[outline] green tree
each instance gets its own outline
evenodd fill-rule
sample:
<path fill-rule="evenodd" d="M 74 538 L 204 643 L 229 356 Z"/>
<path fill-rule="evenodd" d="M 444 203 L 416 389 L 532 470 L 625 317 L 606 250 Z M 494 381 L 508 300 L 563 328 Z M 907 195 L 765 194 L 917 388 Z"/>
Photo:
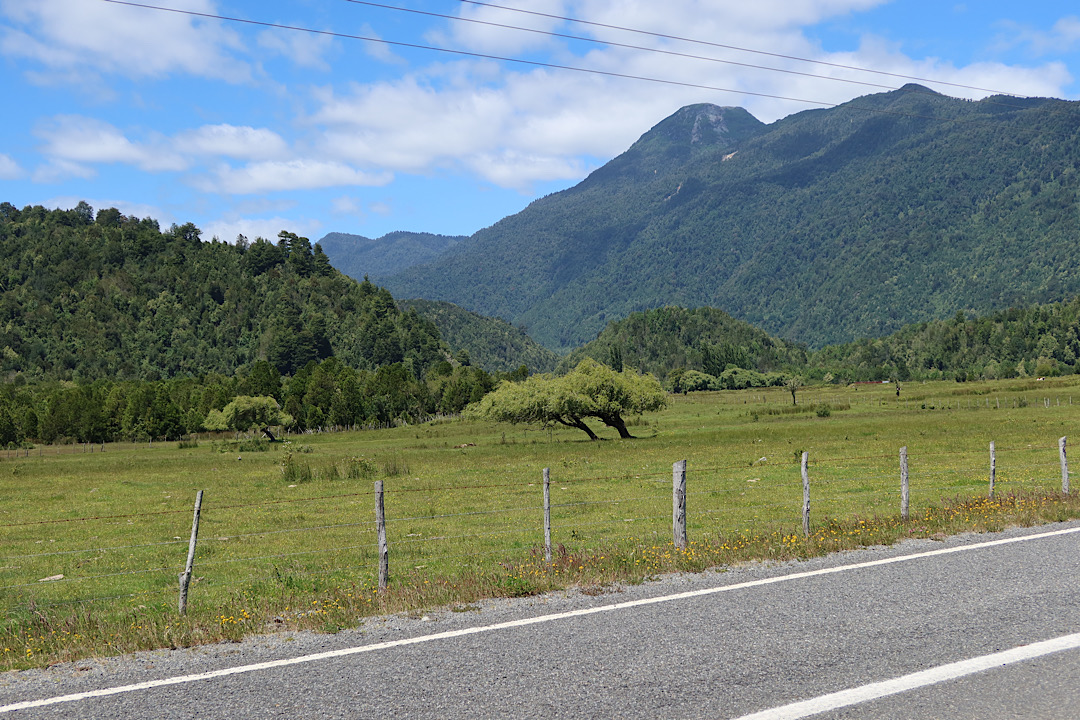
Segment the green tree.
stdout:
<path fill-rule="evenodd" d="M 498 422 L 550 425 L 560 424 L 580 430 L 592 440 L 599 438 L 584 421 L 590 406 L 588 398 L 575 393 L 559 378 L 548 375 L 534 375 L 521 382 L 503 382 L 494 391 L 466 409 L 466 416 L 489 419 Z"/>
<path fill-rule="evenodd" d="M 279 425 L 291 425 L 293 421 L 292 417 L 283 412 L 275 399 L 267 396 L 238 396 L 220 411 L 211 410 L 203 424 L 208 429 L 217 431 L 229 429 L 239 432 L 246 432 L 255 427 L 267 428 Z"/>
<path fill-rule="evenodd" d="M 642 375 L 630 368 L 625 368 L 620 373 L 588 357 L 581 361 L 577 367 L 562 379 L 572 391 L 588 398 L 590 406 L 586 415 L 598 418 L 605 424 L 617 430 L 621 438 L 632 438 L 626 427 L 624 416 L 659 410 L 667 405 L 667 396 L 657 379 L 651 375 Z"/>
<path fill-rule="evenodd" d="M 592 417 L 617 430 L 621 438 L 631 438 L 623 415 L 659 410 L 666 406 L 667 396 L 656 379 L 650 375 L 642 375 L 626 367 L 620 374 L 590 358 L 586 358 L 566 376 L 534 375 L 521 382 L 503 382 L 497 389 L 469 407 L 468 415 L 512 423 L 560 424 L 581 430 L 594 440 L 598 437 L 585 422 L 585 418 Z"/>

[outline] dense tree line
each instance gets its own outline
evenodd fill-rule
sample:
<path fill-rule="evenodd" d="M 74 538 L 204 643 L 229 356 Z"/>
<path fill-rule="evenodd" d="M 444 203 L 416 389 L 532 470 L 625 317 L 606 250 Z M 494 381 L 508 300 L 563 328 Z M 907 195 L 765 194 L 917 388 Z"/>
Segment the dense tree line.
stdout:
<path fill-rule="evenodd" d="M 441 361 L 430 368 L 423 379 L 417 378 L 404 362 L 393 363 L 371 370 L 352 368 L 334 356 L 320 362 L 312 360 L 292 376 L 283 377 L 269 361 L 258 361 L 229 376 L 214 373 L 155 381 L 135 380 L 119 381 L 102 379 L 86 384 L 52 381 L 26 385 L 0 384 L 0 448 L 35 443 L 163 439 L 222 428 L 207 420 L 240 396 L 271 397 L 289 417 L 287 430 L 294 432 L 419 421 L 437 414 L 459 414 L 468 404 L 479 400 L 502 379 L 524 379 L 528 372 L 523 368 L 510 374 L 491 375 L 478 368 Z"/>
<path fill-rule="evenodd" d="M 37 205 L 19 210 L 4 202 L 0 211 L 0 445 L 39 442 L 166 438 L 203 430 L 210 411 L 222 411 L 236 396 L 271 396 L 291 418 L 290 430 L 385 423 L 457 412 L 492 388 L 499 378 L 469 364 L 467 354 L 454 358 L 434 324 L 412 311 L 401 312 L 389 292 L 368 281 L 358 282 L 334 270 L 319 245 L 292 233 L 280 232 L 277 242 L 239 237 L 235 244 L 201 241 L 199 229 L 189 223 L 162 231 L 155 220 L 126 217 L 114 208 L 95 212 L 85 202 L 70 210 L 47 210 Z M 509 376 L 528 374 L 521 368 Z"/>
<path fill-rule="evenodd" d="M 1080 372 L 1080 297 L 1065 302 L 1010 309 L 974 318 L 959 312 L 951 319 L 913 324 L 885 337 L 827 347 L 813 354 L 807 370 L 808 377 L 838 382 L 895 379 L 984 379 L 1050 376 Z"/>

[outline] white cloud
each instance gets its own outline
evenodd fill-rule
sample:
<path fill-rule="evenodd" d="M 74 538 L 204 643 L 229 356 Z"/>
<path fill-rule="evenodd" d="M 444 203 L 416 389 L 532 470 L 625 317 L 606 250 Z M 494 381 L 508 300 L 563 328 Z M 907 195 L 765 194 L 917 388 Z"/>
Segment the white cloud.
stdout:
<path fill-rule="evenodd" d="M 132 142 L 114 126 L 94 118 L 67 115 L 55 117 L 38 125 L 33 133 L 44 141 L 43 153 L 53 159 L 83 164 L 98 163 L 118 163 L 134 165 L 145 171 L 178 171 L 188 168 L 188 161 L 172 151 L 160 137 L 152 144 L 140 144 Z"/>
<path fill-rule="evenodd" d="M 330 65 L 324 57 L 331 50 L 333 43 L 330 36 L 279 29 L 268 29 L 259 33 L 257 43 L 259 47 L 287 58 L 298 66 L 323 71 L 330 71 Z M 295 25 L 303 25 L 306 23 L 299 22 Z"/>
<path fill-rule="evenodd" d="M 508 55 L 558 46 L 560 40 L 544 33 L 556 32 L 579 34 L 556 17 L 572 14 L 563 0 L 526 0 L 513 5 L 518 9 L 541 14 L 533 15 L 478 5 L 460 4 L 458 16 L 464 20 L 450 22 L 445 29 L 430 32 L 427 36 L 427 41 L 443 47 L 466 48 L 477 53 Z M 498 26 L 509 26 L 539 31 L 514 30 Z"/>
<path fill-rule="evenodd" d="M 331 204 L 331 209 L 334 214 L 341 215 L 363 215 L 362 201 L 357 198 L 349 196 L 343 196 L 332 199 Z"/>
<path fill-rule="evenodd" d="M 203 126 L 194 130 L 185 131 L 176 135 L 174 147 L 179 152 L 193 154 L 230 157 L 240 159 L 263 159 L 282 158 L 288 154 L 288 146 L 282 137 L 273 131 L 263 128 L 220 124 Z"/>
<path fill-rule="evenodd" d="M 1004 47 L 1013 47 L 1019 45 L 1027 45 L 1036 57 L 1072 52 L 1080 48 L 1080 15 L 1060 18 L 1050 30 L 1041 30 L 1011 22 L 1005 22 L 1001 24 L 1010 37 L 1001 41 Z"/>
<path fill-rule="evenodd" d="M 518 189 L 526 192 L 533 183 L 539 181 L 570 180 L 582 177 L 586 174 L 586 168 L 582 160 L 551 155 L 528 155 L 508 150 L 498 154 L 481 154 L 469 158 L 467 164 L 480 177 L 498 186 Z"/>
<path fill-rule="evenodd" d="M 290 190 L 313 189 L 341 186 L 375 186 L 388 184 L 393 179 L 389 173 L 367 173 L 359 171 L 341 162 L 317 160 L 297 159 L 286 161 L 272 161 L 253 163 L 237 168 L 226 165 L 218 167 L 211 178 L 205 178 L 199 181 L 202 189 L 230 194 L 252 194 Z"/>
<path fill-rule="evenodd" d="M 17 27 L 9 26 L 0 30 L 0 53 L 10 57 L 32 60 L 63 76 L 74 70 L 113 73 L 130 77 L 160 77 L 176 72 L 234 82 L 245 82 L 252 75 L 248 63 L 237 59 L 234 52 L 243 48 L 238 35 L 221 22 L 180 14 L 80 0 L 0 0 L 0 11 Z M 210 0 L 176 0 L 169 5 L 180 9 L 213 14 L 217 6 Z"/>
<path fill-rule="evenodd" d="M 318 220 L 288 218 L 276 216 L 271 218 L 250 218 L 233 215 L 228 216 L 206 223 L 201 227 L 203 240 L 208 240 L 214 237 L 227 242 L 235 242 L 237 235 L 243 234 L 250 242 L 259 237 L 276 242 L 279 231 L 285 230 L 304 237 L 317 239 L 323 226 Z"/>
<path fill-rule="evenodd" d="M 393 52 L 392 46 L 387 43 L 376 41 L 382 39 L 382 36 L 373 28 L 368 23 L 364 23 L 356 34 L 362 37 L 376 39 L 363 42 L 363 51 L 370 57 L 384 63 L 400 65 L 405 65 L 408 63 L 403 58 Z"/>
<path fill-rule="evenodd" d="M 905 79 L 871 74 L 594 27 L 576 25 L 473 6 L 462 13 L 512 24 L 532 26 L 743 63 L 739 65 L 596 45 L 582 53 L 580 44 L 548 41 L 550 62 L 615 74 L 673 81 L 679 85 L 545 68 L 503 67 L 490 61 L 462 60 L 435 63 L 396 80 L 322 90 L 314 95 L 318 105 L 309 118 L 321 156 L 339 158 L 361 168 L 413 173 L 466 172 L 499 186 L 526 189 L 534 182 L 581 178 L 589 169 L 584 158 L 607 159 L 628 148 L 643 132 L 683 105 L 701 102 L 743 106 L 766 123 L 798 111 L 842 103 L 852 98 L 904 85 Z M 672 35 L 706 39 L 711 43 L 750 48 L 912 76 L 931 77 L 958 84 L 1057 96 L 1073 80 L 1062 63 L 1025 68 L 990 62 L 959 66 L 934 58 L 915 59 L 875 37 L 864 37 L 860 46 L 848 52 L 826 53 L 802 29 L 831 18 L 884 5 L 888 0 L 762 0 L 752 3 L 720 3 L 697 0 L 667 3 L 637 0 L 525 0 L 520 7 L 624 27 L 644 27 Z M 508 55 L 535 47 L 513 33 L 449 23 L 439 38 L 459 48 L 468 36 L 471 48 Z M 941 85 L 936 88 L 950 95 L 981 97 L 988 93 Z M 1056 26 L 1057 37 L 1071 38 L 1074 26 L 1065 21 Z M 745 63 L 795 72 L 790 74 L 746 67 Z M 860 85 L 838 80 L 857 79 L 871 84 Z"/>
<path fill-rule="evenodd" d="M 22 178 L 24 174 L 23 170 L 15 160 L 6 154 L 0 153 L 0 180 L 16 180 Z"/>
<path fill-rule="evenodd" d="M 60 158 L 52 158 L 47 162 L 37 167 L 32 176 L 32 180 L 36 183 L 52 184 L 62 182 L 72 178 L 90 179 L 96 176 L 96 171 L 92 168 Z"/>

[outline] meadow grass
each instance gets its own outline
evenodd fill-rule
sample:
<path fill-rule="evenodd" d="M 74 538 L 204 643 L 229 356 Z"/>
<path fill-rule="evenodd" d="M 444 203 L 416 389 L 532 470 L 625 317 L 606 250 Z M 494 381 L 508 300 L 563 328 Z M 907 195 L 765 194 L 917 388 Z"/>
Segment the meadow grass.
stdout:
<path fill-rule="evenodd" d="M 19 668 L 144 649 L 226 640 L 277 628 L 333 631 L 371 615 L 444 606 L 467 611 L 479 598 L 527 595 L 575 585 L 592 592 L 678 570 L 699 570 L 753 560 L 787 560 L 911 537 L 938 537 L 959 531 L 983 531 L 1080 517 L 1080 493 L 1062 497 L 1057 441 L 1080 421 L 1080 378 L 905 385 L 898 399 L 893 385 L 805 388 L 794 406 L 783 388 L 673 396 L 669 409 L 631 421 L 635 439 L 590 441 L 580 432 L 451 420 L 378 431 L 298 436 L 264 451 L 257 446 L 216 442 L 107 445 L 101 453 L 69 446 L 0 459 L 0 668 Z M 391 565 L 391 588 L 377 593 L 373 479 L 385 482 Z M 671 541 L 671 465 L 688 460 L 688 549 L 676 551 Z M 177 614 L 177 579 L 186 557 L 194 496 L 206 490 L 188 615 Z M 554 558 L 546 563 L 543 552 L 542 473 L 550 467 Z M 812 502 L 811 537 L 801 537 L 801 452 L 809 452 Z M 911 517 L 899 519 L 899 447 L 908 447 L 911 484 Z M 987 498 L 990 440 L 997 446 L 997 497 Z"/>

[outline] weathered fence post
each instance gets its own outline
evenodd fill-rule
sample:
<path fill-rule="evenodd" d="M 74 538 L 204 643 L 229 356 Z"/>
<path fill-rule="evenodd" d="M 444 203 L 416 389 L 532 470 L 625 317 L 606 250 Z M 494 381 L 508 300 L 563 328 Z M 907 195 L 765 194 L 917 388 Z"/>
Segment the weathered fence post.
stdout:
<path fill-rule="evenodd" d="M 1062 494 L 1067 495 L 1070 493 L 1070 489 L 1066 451 L 1066 447 L 1067 437 L 1064 436 L 1059 439 L 1059 451 L 1061 467 L 1062 487 Z"/>
<path fill-rule="evenodd" d="M 189 544 L 189 548 L 184 572 L 180 576 L 180 586 L 178 606 L 179 614 L 184 615 L 186 611 L 188 592 L 194 563 L 203 494 L 204 490 L 199 490 L 196 497 L 194 509 L 193 522 Z"/>
<path fill-rule="evenodd" d="M 903 520 L 907 520 L 909 516 L 909 485 L 908 470 L 907 447 L 905 446 L 900 449 L 901 488 L 901 516 Z"/>
<path fill-rule="evenodd" d="M 543 468 L 543 494 L 544 516 L 544 532 L 545 554 L 545 561 L 550 564 L 552 560 L 551 541 L 550 493 L 550 468 Z"/>
<path fill-rule="evenodd" d="M 989 486 L 989 498 L 993 499 L 995 491 L 996 467 L 996 454 L 994 441 L 991 441 L 989 446 L 990 450 L 990 463 Z"/>
<path fill-rule="evenodd" d="M 810 531 L 810 490 L 808 472 L 808 452 L 804 451 L 801 458 L 801 473 L 803 485 L 803 493 L 802 524 L 804 537 L 809 537 Z"/>
<path fill-rule="evenodd" d="M 673 464 L 673 535 L 675 548 L 685 549 L 687 545 L 686 512 L 686 459 Z"/>
<path fill-rule="evenodd" d="M 375 506 L 378 541 L 379 564 L 378 579 L 378 586 L 380 591 L 386 589 L 388 585 L 389 571 L 388 549 L 386 531 L 384 505 L 384 491 L 383 480 L 374 482 L 376 507 Z"/>

